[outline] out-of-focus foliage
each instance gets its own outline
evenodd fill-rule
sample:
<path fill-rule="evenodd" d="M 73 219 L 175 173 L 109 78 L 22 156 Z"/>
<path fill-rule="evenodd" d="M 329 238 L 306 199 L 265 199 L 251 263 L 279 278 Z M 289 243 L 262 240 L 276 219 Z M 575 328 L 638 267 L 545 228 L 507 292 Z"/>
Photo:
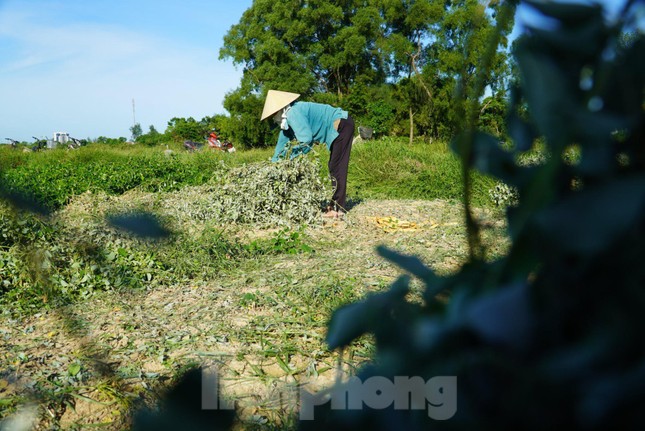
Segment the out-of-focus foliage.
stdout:
<path fill-rule="evenodd" d="M 138 412 L 133 420 L 132 431 L 173 431 L 182 429 L 189 430 L 203 430 L 220 431 L 232 429 L 234 425 L 235 413 L 233 409 L 218 408 L 218 402 L 216 398 L 219 393 L 219 384 L 216 375 L 209 379 L 203 379 L 202 369 L 195 368 L 190 370 L 178 377 L 173 387 L 166 391 L 163 404 L 157 409 L 144 409 Z M 204 395 L 208 389 L 213 393 L 212 406 L 207 404 L 205 409 Z M 194 389 L 208 383 L 213 385 L 209 388 L 204 388 L 204 392 Z M 223 405 L 221 400 L 219 406 Z"/>
<path fill-rule="evenodd" d="M 633 28 L 633 10 L 628 10 L 615 25 L 605 23 L 601 6 L 530 1 L 525 2 L 557 23 L 556 30 L 531 29 L 514 47 L 522 78 L 515 91 L 507 126 L 514 142 L 511 150 L 501 148 L 497 139 L 480 132 L 469 135 L 470 157 L 463 162 L 500 179 L 517 191 L 520 201 L 507 212 L 512 245 L 507 257 L 488 263 L 481 252 L 453 276 L 440 277 L 418 259 L 381 247 L 380 254 L 423 282 L 422 303 L 407 300 L 411 291 L 408 278 L 403 277 L 392 285 L 390 290 L 337 310 L 330 323 L 327 339 L 330 348 L 343 348 L 365 332 L 374 334 L 377 348 L 373 363 L 359 371 L 359 377 L 421 376 L 425 381 L 436 376 L 457 376 L 457 409 L 448 420 L 428 419 L 428 407 L 418 410 L 373 409 L 365 405 L 359 410 L 335 410 L 326 405 L 316 410 L 315 421 L 301 421 L 302 429 L 578 429 L 601 430 L 612 426 L 640 430 L 645 422 L 641 407 L 645 399 L 642 336 L 645 331 L 645 272 L 640 258 L 645 254 L 645 174 L 644 143 L 645 38 L 640 33 L 627 44 L 621 44 L 625 29 Z M 522 166 L 516 159 L 535 146 L 538 135 L 544 138 L 546 156 Z M 529 118 L 518 114 L 527 103 Z M 448 301 L 437 300 L 438 293 L 450 296 Z"/>

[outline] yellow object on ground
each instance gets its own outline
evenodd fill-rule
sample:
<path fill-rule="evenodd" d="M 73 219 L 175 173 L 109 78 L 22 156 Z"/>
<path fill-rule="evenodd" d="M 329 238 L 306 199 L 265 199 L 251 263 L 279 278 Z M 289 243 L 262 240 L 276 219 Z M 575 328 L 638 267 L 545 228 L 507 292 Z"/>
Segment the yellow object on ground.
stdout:
<path fill-rule="evenodd" d="M 419 223 L 399 219 L 392 216 L 388 216 L 384 217 L 366 217 L 368 221 L 373 223 L 387 233 L 401 231 L 416 231 L 422 229 L 435 229 L 444 226 L 456 226 L 458 223 L 440 223 L 434 220 L 430 220 Z"/>
<path fill-rule="evenodd" d="M 413 231 L 418 229 L 419 227 L 416 223 L 399 219 L 394 217 L 389 216 L 387 217 L 374 217 L 375 224 L 386 232 L 405 231 Z"/>

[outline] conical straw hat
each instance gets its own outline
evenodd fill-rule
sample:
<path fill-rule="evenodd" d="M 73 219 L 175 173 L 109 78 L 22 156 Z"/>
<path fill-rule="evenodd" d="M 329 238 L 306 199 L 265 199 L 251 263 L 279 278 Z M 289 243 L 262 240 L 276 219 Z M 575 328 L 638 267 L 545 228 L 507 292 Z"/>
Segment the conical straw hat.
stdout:
<path fill-rule="evenodd" d="M 299 94 L 274 90 L 269 90 L 267 94 L 263 110 L 261 117 L 261 121 L 271 116 L 297 99 L 301 95 Z"/>

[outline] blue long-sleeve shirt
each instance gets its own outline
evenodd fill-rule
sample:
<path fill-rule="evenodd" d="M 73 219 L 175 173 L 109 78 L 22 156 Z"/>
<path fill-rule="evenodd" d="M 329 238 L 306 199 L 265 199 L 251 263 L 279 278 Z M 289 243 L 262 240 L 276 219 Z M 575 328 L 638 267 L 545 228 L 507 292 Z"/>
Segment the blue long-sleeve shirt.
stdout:
<path fill-rule="evenodd" d="M 339 135 L 334 126 L 334 121 L 341 118 L 347 119 L 348 115 L 347 111 L 324 104 L 309 102 L 295 102 L 287 112 L 286 117 L 288 130 L 281 130 L 272 160 L 275 162 L 286 156 L 288 150 L 291 149 L 290 159 L 308 153 L 312 148 L 314 143 L 325 143 L 329 150 L 333 142 Z M 287 144 L 295 139 L 298 143 L 289 148 Z"/>

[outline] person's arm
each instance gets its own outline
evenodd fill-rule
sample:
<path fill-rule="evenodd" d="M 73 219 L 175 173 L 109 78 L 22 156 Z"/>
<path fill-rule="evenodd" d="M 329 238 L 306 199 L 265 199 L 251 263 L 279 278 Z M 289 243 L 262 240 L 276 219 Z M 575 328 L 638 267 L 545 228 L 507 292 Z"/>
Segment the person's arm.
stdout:
<path fill-rule="evenodd" d="M 287 145 L 290 141 L 289 137 L 286 135 L 284 130 L 281 130 L 279 134 L 278 141 L 272 158 L 272 162 L 276 162 L 285 157 L 288 149 Z"/>
<path fill-rule="evenodd" d="M 272 161 L 276 162 L 290 153 L 290 158 L 294 158 L 300 155 L 308 153 L 311 149 L 313 145 L 313 133 L 309 125 L 307 117 L 299 107 L 295 106 L 287 112 L 287 121 L 290 129 L 281 131 L 279 137 Z M 287 145 L 294 140 L 298 142 L 294 145 Z"/>

